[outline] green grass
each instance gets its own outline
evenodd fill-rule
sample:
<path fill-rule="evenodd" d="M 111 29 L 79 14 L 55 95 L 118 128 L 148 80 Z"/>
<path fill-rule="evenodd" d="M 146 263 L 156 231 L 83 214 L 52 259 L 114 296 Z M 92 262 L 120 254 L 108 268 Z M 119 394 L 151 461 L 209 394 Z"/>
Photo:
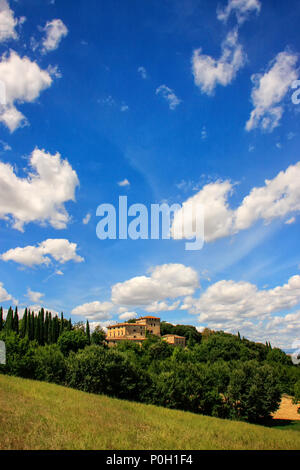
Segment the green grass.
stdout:
<path fill-rule="evenodd" d="M 264 449 L 268 450 L 283 449 L 300 449 L 300 434 L 291 430 L 281 430 L 197 415 L 190 413 L 130 402 L 86 393 L 47 383 L 0 375 L 0 449 L 66 449 L 145 450 L 248 449 Z"/>

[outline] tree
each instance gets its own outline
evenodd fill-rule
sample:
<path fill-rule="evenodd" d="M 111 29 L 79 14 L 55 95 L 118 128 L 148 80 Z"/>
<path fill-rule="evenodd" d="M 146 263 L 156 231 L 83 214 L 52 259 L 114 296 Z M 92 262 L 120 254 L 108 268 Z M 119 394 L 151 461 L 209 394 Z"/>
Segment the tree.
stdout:
<path fill-rule="evenodd" d="M 87 344 L 89 345 L 91 344 L 90 329 L 88 319 L 86 322 L 86 332 Z"/>
<path fill-rule="evenodd" d="M 295 383 L 294 388 L 294 394 L 293 403 L 296 404 L 300 404 L 300 380 L 299 380 Z M 300 413 L 300 407 L 298 407 L 298 413 Z"/>
<path fill-rule="evenodd" d="M 68 355 L 71 351 L 76 352 L 80 349 L 83 349 L 88 344 L 87 339 L 85 332 L 80 329 L 76 329 L 71 331 L 64 331 L 58 339 L 57 343 L 60 349 L 64 355 Z"/>
<path fill-rule="evenodd" d="M 225 394 L 225 400 L 231 411 L 231 418 L 245 420 L 252 422 L 258 422 L 269 417 L 274 412 L 280 407 L 281 395 L 278 378 L 273 368 L 267 364 L 261 365 L 255 361 L 248 361 L 237 365 L 231 372 L 229 385 Z"/>
<path fill-rule="evenodd" d="M 60 326 L 60 330 L 59 334 L 61 335 L 63 333 L 64 329 L 64 319 L 63 312 L 61 312 Z"/>
<path fill-rule="evenodd" d="M 0 331 L 2 331 L 4 325 L 3 314 L 3 309 L 4 308 L 0 307 Z"/>
<path fill-rule="evenodd" d="M 20 334 L 21 338 L 25 338 L 26 334 L 27 321 L 27 317 L 28 313 L 27 312 L 27 308 L 25 308 L 22 320 L 21 321 Z"/>
<path fill-rule="evenodd" d="M 8 312 L 6 317 L 5 326 L 5 330 L 8 331 L 13 331 L 14 329 L 14 324 L 13 311 L 11 307 L 9 307 Z"/>
<path fill-rule="evenodd" d="M 35 378 L 39 380 L 43 380 L 49 382 L 53 382 L 59 384 L 64 382 L 66 370 L 66 365 L 64 356 L 60 350 L 57 344 L 42 346 L 35 349 L 34 355 L 35 371 Z"/>
<path fill-rule="evenodd" d="M 98 325 L 97 325 L 91 335 L 91 344 L 99 345 L 103 345 L 105 342 L 106 338 L 106 334 L 104 330 Z"/>
<path fill-rule="evenodd" d="M 13 319 L 13 329 L 18 335 L 19 333 L 19 324 L 18 309 L 16 305 L 14 314 Z"/>

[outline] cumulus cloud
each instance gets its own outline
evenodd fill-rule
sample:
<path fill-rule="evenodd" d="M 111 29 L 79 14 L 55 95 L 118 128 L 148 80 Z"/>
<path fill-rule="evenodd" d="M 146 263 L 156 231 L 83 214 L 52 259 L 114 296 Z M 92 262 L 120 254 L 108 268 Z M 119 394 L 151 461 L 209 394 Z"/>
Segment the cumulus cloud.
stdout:
<path fill-rule="evenodd" d="M 270 64 L 264 74 L 254 74 L 251 78 L 254 85 L 251 94 L 251 98 L 254 108 L 251 113 L 250 117 L 246 124 L 246 130 L 250 131 L 256 128 L 260 128 L 264 131 L 271 132 L 278 126 L 284 111 L 283 101 L 291 87 L 292 83 L 298 78 L 299 71 L 296 66 L 298 59 L 298 55 L 287 51 L 280 52 Z"/>
<path fill-rule="evenodd" d="M 119 314 L 119 319 L 123 321 L 127 321 L 131 319 L 137 318 L 137 316 L 138 316 L 136 312 L 125 312 L 120 315 Z"/>
<path fill-rule="evenodd" d="M 164 264 L 166 265 L 157 266 L 152 270 L 150 276 L 141 276 L 135 277 L 124 282 L 115 284 L 112 288 L 112 294 L 111 298 L 113 303 L 121 305 L 147 305 L 153 302 L 192 294 L 199 285 L 198 276 L 195 270 L 180 264 Z"/>
<path fill-rule="evenodd" d="M 52 85 L 52 80 L 51 75 L 48 71 L 40 69 L 37 63 L 32 61 L 26 57 L 21 58 L 16 52 L 10 51 L 9 55 L 5 53 L 2 55 L 0 63 L 0 80 L 4 84 L 5 96 L 5 103 L 0 108 L 0 121 L 8 127 L 10 132 L 14 132 L 17 128 L 27 123 L 25 116 L 16 108 L 15 103 L 33 102 L 39 97 L 41 92 Z"/>
<path fill-rule="evenodd" d="M 45 36 L 42 41 L 43 49 L 42 48 L 43 54 L 57 49 L 63 37 L 67 36 L 68 30 L 65 24 L 59 19 L 54 19 L 54 20 L 47 22 L 43 29 L 45 32 Z"/>
<path fill-rule="evenodd" d="M 226 22 L 231 14 L 235 14 L 239 25 L 246 21 L 252 12 L 256 12 L 256 14 L 259 14 L 261 9 L 261 3 L 257 0 L 229 0 L 227 5 L 223 8 L 220 6 L 218 6 L 217 11 L 217 18 L 221 21 Z"/>
<path fill-rule="evenodd" d="M 197 300 L 191 297 L 185 298 L 185 306 L 192 314 L 200 314 L 199 319 L 200 322 L 219 321 L 223 323 L 236 319 L 261 317 L 269 317 L 270 314 L 293 308 L 300 303 L 300 275 L 295 275 L 289 279 L 287 283 L 282 286 L 278 286 L 273 289 L 259 290 L 256 285 L 243 281 L 237 282 L 230 280 L 222 280 L 208 287 L 206 291 Z"/>
<path fill-rule="evenodd" d="M 59 263 L 63 264 L 69 261 L 80 262 L 85 260 L 77 254 L 77 243 L 72 243 L 65 239 L 49 239 L 40 243 L 36 246 L 16 247 L 18 248 L 11 249 L 1 255 L 1 259 L 4 261 L 13 261 L 19 264 L 31 267 L 35 265 L 41 265 L 45 264 L 47 266 L 53 261 L 49 256 Z"/>
<path fill-rule="evenodd" d="M 261 187 L 255 187 L 250 192 L 243 200 L 238 208 L 232 209 L 229 205 L 228 199 L 233 190 L 233 184 L 229 181 L 211 183 L 206 185 L 196 194 L 183 203 L 181 209 L 175 213 L 171 230 L 171 234 L 175 237 L 175 233 L 183 233 L 182 227 L 182 220 L 189 221 L 190 227 L 196 226 L 196 207 L 202 208 L 204 213 L 204 238 L 206 242 L 212 242 L 220 238 L 232 235 L 251 226 L 259 220 L 263 220 L 267 223 L 276 218 L 283 217 L 290 213 L 300 211 L 300 190 L 298 182 L 300 179 L 300 161 L 294 165 L 289 166 L 286 171 L 281 171 L 274 179 L 265 181 L 265 185 Z M 187 238 L 193 234 L 184 232 L 184 236 Z"/>
<path fill-rule="evenodd" d="M 220 59 L 214 59 L 213 57 L 203 54 L 201 48 L 194 51 L 192 59 L 192 68 L 195 84 L 200 88 L 202 93 L 206 93 L 208 95 L 212 95 L 217 85 L 227 86 L 234 80 L 238 72 L 244 65 L 246 60 L 246 56 L 241 45 L 238 41 L 238 30 L 231 30 L 223 42 L 221 46 L 222 53 Z"/>
<path fill-rule="evenodd" d="M 128 179 L 126 177 L 125 179 L 119 182 L 118 183 L 119 186 L 122 187 L 130 186 L 130 183 Z"/>
<path fill-rule="evenodd" d="M 0 282 L 0 302 L 4 302 L 6 301 L 13 300 L 12 296 L 9 294 L 8 293 L 4 287 L 2 282 Z"/>
<path fill-rule="evenodd" d="M 35 303 L 39 303 L 42 297 L 44 297 L 44 294 L 36 291 L 32 291 L 29 287 L 27 290 L 26 298 L 27 296 L 31 301 Z"/>
<path fill-rule="evenodd" d="M 14 16 L 14 12 L 10 8 L 9 3 L 5 0 L 0 0 L 0 42 L 6 41 L 10 39 L 17 39 L 18 37 L 17 33 L 15 29 L 19 22 Z M 21 18 L 21 23 L 23 20 Z"/>
<path fill-rule="evenodd" d="M 179 308 L 180 302 L 180 300 L 177 301 L 170 304 L 164 301 L 159 302 L 157 301 L 156 301 L 145 307 L 145 310 L 148 312 L 156 313 L 161 312 L 173 311 Z"/>
<path fill-rule="evenodd" d="M 257 188 L 253 188 L 249 195 L 245 197 L 241 205 L 236 211 L 236 217 L 235 226 L 236 230 L 241 230 L 249 227 L 257 220 L 262 219 L 268 222 L 275 218 L 282 217 L 289 213 L 300 210 L 300 190 L 298 182 L 300 177 L 300 161 L 294 165 L 289 166 L 286 171 L 282 171 L 272 180 L 266 180 L 264 186 Z"/>
<path fill-rule="evenodd" d="M 171 110 L 175 110 L 177 106 L 181 103 L 181 101 L 176 95 L 172 89 L 167 86 L 163 84 L 156 89 L 156 95 L 161 95 L 168 103 L 169 107 Z"/>
<path fill-rule="evenodd" d="M 53 227 L 57 229 L 62 229 L 66 227 L 70 219 L 69 215 L 64 206 L 64 203 L 71 200 L 75 202 L 75 190 L 79 183 L 77 175 L 67 160 L 62 160 L 59 153 L 52 155 L 44 150 L 35 149 L 30 156 L 29 166 L 27 178 L 19 178 L 11 165 L 0 162 L 0 218 L 8 220 L 10 215 L 13 223 L 13 227 L 20 231 L 24 231 L 24 224 L 31 222 L 38 222 L 45 225 L 47 221 Z"/>
<path fill-rule="evenodd" d="M 93 301 L 95 302 L 86 303 L 78 306 L 74 308 L 71 312 L 72 315 L 78 315 L 83 316 L 89 319 L 98 320 L 109 320 L 111 317 L 111 311 L 114 305 L 110 302 L 105 302 Z"/>

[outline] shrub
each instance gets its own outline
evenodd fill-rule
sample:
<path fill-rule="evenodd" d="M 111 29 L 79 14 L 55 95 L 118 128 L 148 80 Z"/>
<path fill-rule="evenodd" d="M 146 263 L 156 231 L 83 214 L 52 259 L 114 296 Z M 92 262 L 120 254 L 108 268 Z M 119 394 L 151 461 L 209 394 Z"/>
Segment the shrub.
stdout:
<path fill-rule="evenodd" d="M 38 347 L 35 351 L 34 357 L 35 365 L 35 378 L 39 380 L 60 384 L 64 383 L 65 376 L 66 372 L 66 363 L 65 358 L 58 346 L 56 344 L 52 345 L 48 345 L 43 347 Z"/>
<path fill-rule="evenodd" d="M 83 349 L 88 343 L 88 339 L 83 329 L 79 328 L 73 330 L 64 332 L 59 336 L 57 343 L 59 348 L 64 355 L 68 355 L 71 351 L 76 352 L 80 349 Z"/>

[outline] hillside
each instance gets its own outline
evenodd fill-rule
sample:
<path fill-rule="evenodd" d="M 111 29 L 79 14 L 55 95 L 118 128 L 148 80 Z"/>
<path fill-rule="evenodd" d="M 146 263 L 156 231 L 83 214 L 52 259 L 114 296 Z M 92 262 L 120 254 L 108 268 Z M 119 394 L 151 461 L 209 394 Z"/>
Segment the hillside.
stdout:
<path fill-rule="evenodd" d="M 288 430 L 281 430 L 197 415 L 191 413 L 166 409 L 150 405 L 146 405 L 90 394 L 51 384 L 8 376 L 0 375 L 0 449 L 103 449 L 108 450 L 143 449 L 154 450 L 173 449 L 177 450 L 216 449 L 246 449 L 277 450 L 300 449 L 300 433 Z"/>

